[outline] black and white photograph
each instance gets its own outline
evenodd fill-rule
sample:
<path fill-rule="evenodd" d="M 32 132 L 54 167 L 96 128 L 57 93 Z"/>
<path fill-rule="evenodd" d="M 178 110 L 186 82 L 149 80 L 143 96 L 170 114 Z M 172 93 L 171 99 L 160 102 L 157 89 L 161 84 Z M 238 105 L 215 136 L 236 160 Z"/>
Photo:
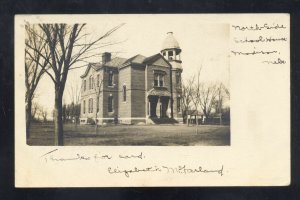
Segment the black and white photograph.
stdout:
<path fill-rule="evenodd" d="M 211 21 L 188 21 L 171 15 L 161 16 L 152 15 L 145 17 L 138 17 L 128 20 L 118 19 L 102 16 L 97 20 L 90 23 L 35 23 L 25 22 L 24 28 L 25 36 L 25 58 L 24 63 L 26 92 L 25 96 L 26 122 L 26 141 L 28 145 L 37 146 L 190 146 L 230 146 L 230 126 L 229 33 L 230 25 L 225 23 L 215 23 Z"/>
<path fill-rule="evenodd" d="M 15 83 L 15 187 L 123 187 L 224 186 L 285 186 L 290 184 L 290 21 L 290 15 L 286 13 L 276 14 L 93 14 L 15 15 L 14 79 Z"/>

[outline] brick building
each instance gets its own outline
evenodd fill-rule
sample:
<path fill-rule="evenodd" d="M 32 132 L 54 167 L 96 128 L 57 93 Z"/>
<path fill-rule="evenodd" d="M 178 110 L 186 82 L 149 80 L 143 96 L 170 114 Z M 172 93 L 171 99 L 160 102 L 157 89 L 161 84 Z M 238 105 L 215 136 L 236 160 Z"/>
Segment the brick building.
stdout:
<path fill-rule="evenodd" d="M 181 50 L 178 43 L 174 37 L 172 32 L 168 32 L 166 38 L 163 43 L 161 52 L 157 54 L 147 57 L 139 54 L 128 59 L 117 57 L 111 59 L 111 54 L 107 52 L 102 54 L 102 63 L 90 63 L 82 76 L 81 109 L 80 123 L 84 124 L 97 121 L 100 124 L 104 122 L 111 122 L 117 118 L 120 123 L 129 124 L 143 122 L 148 124 L 155 123 L 165 123 L 178 121 L 181 122 L 182 118 L 180 101 L 181 95 L 181 76 L 182 70 L 180 53 L 181 55 Z"/>

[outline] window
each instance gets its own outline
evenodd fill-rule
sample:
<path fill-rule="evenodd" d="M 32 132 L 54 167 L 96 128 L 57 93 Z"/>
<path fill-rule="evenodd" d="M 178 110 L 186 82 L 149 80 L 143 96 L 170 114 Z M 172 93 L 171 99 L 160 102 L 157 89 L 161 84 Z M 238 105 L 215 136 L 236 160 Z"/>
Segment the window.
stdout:
<path fill-rule="evenodd" d="M 93 99 L 89 99 L 91 100 L 91 109 L 90 113 L 93 113 Z"/>
<path fill-rule="evenodd" d="M 89 78 L 89 89 L 93 89 L 93 85 L 92 81 L 93 79 L 91 75 Z"/>
<path fill-rule="evenodd" d="M 85 114 L 86 110 L 86 101 L 84 99 L 83 104 L 83 114 Z"/>
<path fill-rule="evenodd" d="M 173 51 L 168 51 L 168 58 L 171 60 L 173 60 Z"/>
<path fill-rule="evenodd" d="M 83 88 L 85 92 L 86 90 L 86 80 L 84 80 L 83 83 Z"/>
<path fill-rule="evenodd" d="M 162 74 L 157 73 L 155 74 L 154 75 L 154 86 L 159 87 L 163 87 L 164 85 L 164 75 Z"/>
<path fill-rule="evenodd" d="M 91 99 L 93 98 L 89 99 L 88 106 L 88 111 L 89 113 L 93 113 L 93 99 Z"/>
<path fill-rule="evenodd" d="M 180 72 L 176 72 L 176 83 L 177 87 L 180 87 L 181 85 L 181 79 Z"/>
<path fill-rule="evenodd" d="M 99 88 L 100 84 L 100 75 L 98 73 L 97 78 L 97 85 Z"/>
<path fill-rule="evenodd" d="M 109 96 L 108 99 L 108 112 L 113 112 L 113 96 Z"/>
<path fill-rule="evenodd" d="M 166 52 L 163 52 L 163 56 L 166 56 Z"/>
<path fill-rule="evenodd" d="M 164 86 L 164 77 L 165 76 L 161 75 L 159 77 L 159 85 L 160 87 Z"/>
<path fill-rule="evenodd" d="M 99 112 L 99 106 L 100 100 L 100 96 L 98 96 L 97 99 L 97 111 L 95 112 Z"/>
<path fill-rule="evenodd" d="M 158 74 L 155 74 L 154 77 L 154 86 L 158 86 Z"/>
<path fill-rule="evenodd" d="M 126 102 L 126 85 L 124 85 L 123 88 L 123 101 Z"/>
<path fill-rule="evenodd" d="M 113 86 L 113 72 L 111 71 L 109 71 L 108 84 L 108 86 Z"/>
<path fill-rule="evenodd" d="M 181 107 L 180 102 L 181 100 L 179 96 L 177 99 L 177 112 L 180 112 L 181 110 L 181 108 L 180 105 Z"/>

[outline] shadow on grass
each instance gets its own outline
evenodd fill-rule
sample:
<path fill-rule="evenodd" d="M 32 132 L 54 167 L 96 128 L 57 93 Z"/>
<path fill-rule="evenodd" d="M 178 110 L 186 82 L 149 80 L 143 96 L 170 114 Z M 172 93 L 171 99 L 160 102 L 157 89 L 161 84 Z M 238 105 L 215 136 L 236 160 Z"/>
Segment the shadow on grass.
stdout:
<path fill-rule="evenodd" d="M 203 126 L 198 126 L 198 130 L 196 133 L 196 127 L 189 127 L 182 125 L 154 125 L 150 126 L 124 125 L 98 127 L 96 134 L 95 127 L 88 125 L 80 125 L 66 124 L 64 127 L 64 137 L 66 146 L 142 146 L 208 146 L 206 145 L 215 146 L 226 146 L 230 145 L 230 126 L 217 126 L 213 125 Z M 31 129 L 31 136 L 28 142 L 29 145 L 49 146 L 54 144 L 54 129 L 53 125 L 34 124 Z"/>

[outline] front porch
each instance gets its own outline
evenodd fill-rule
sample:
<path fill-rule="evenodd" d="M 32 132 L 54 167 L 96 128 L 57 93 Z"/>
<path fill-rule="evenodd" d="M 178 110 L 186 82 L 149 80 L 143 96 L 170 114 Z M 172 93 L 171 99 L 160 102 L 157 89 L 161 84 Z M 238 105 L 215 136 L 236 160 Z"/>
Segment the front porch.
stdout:
<path fill-rule="evenodd" d="M 147 103 L 147 112 L 146 110 L 147 118 L 147 124 L 172 124 L 177 123 L 177 121 L 171 117 L 171 93 L 164 87 L 156 87 L 152 89 L 147 93 L 146 101 Z"/>

